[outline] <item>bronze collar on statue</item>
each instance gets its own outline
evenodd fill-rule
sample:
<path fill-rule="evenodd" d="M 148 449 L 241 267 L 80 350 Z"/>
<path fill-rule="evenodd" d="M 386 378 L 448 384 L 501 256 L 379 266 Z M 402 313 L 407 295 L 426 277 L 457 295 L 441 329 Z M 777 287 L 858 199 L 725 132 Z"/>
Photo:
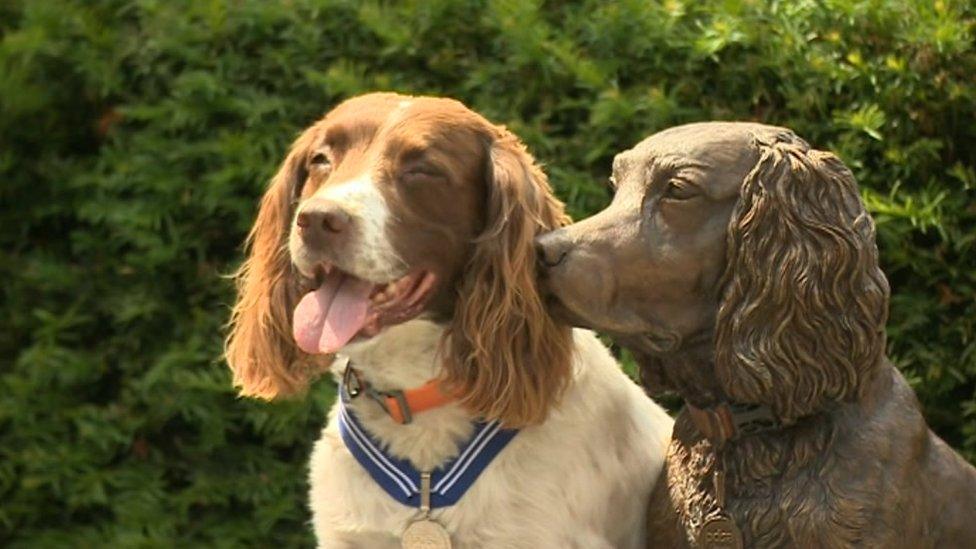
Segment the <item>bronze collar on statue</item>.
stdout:
<path fill-rule="evenodd" d="M 699 408 L 686 401 L 686 406 L 692 421 L 698 430 L 716 447 L 721 447 L 728 441 L 755 434 L 780 428 L 782 425 L 773 413 L 767 406 L 746 404 L 723 403 L 707 408 Z"/>

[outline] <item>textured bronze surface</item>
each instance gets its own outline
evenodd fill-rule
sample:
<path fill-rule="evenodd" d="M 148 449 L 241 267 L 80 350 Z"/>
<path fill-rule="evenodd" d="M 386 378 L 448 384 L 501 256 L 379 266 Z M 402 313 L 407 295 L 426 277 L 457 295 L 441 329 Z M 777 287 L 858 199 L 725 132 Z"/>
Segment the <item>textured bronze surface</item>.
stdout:
<path fill-rule="evenodd" d="M 863 204 L 852 174 L 835 155 L 814 149 L 788 129 L 757 124 L 716 122 L 680 126 L 660 132 L 614 158 L 612 181 L 616 189 L 612 204 L 599 214 L 539 238 L 538 245 L 552 312 L 567 322 L 608 332 L 636 356 L 644 385 L 650 392 L 675 391 L 689 404 L 677 417 L 665 469 L 650 502 L 648 544 L 652 547 L 696 547 L 708 518 L 726 514 L 740 528 L 744 547 L 976 547 L 976 470 L 929 430 L 911 388 L 885 355 L 885 330 L 889 293 L 887 282 L 879 267 L 874 225 Z M 728 419 L 720 410 L 723 404 L 764 407 L 775 417 L 775 425 L 762 425 L 747 436 L 728 436 Z M 718 456 L 724 461 L 726 501 L 720 510 L 712 481 Z"/>
<path fill-rule="evenodd" d="M 702 527 L 699 534 L 699 547 L 702 549 L 741 549 L 743 545 L 741 532 L 731 519 L 724 515 L 720 515 L 706 521 Z"/>
<path fill-rule="evenodd" d="M 697 429 L 717 447 L 721 447 L 726 441 L 733 440 L 741 436 L 746 436 L 781 427 L 772 411 L 767 406 L 754 406 L 730 405 L 726 403 L 721 403 L 709 408 L 698 408 L 689 403 L 685 407 Z"/>
<path fill-rule="evenodd" d="M 688 412 L 694 424 L 703 435 L 719 447 L 726 441 L 735 438 L 736 431 L 731 411 L 727 405 L 722 404 L 711 408 L 702 409 L 691 405 L 687 405 Z"/>

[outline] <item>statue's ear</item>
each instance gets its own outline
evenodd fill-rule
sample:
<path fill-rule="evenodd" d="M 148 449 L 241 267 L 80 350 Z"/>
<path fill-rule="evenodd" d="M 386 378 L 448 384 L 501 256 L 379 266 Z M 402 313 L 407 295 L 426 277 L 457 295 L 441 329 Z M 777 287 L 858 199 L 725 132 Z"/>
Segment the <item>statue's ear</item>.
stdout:
<path fill-rule="evenodd" d="M 786 421 L 814 413 L 828 402 L 858 397 L 869 374 L 877 370 L 885 349 L 885 325 L 889 292 L 887 281 L 879 267 L 874 225 L 861 200 L 852 174 L 834 154 L 809 149 L 799 138 L 761 145 L 760 160 L 742 184 L 740 196 L 728 230 L 728 256 L 723 296 L 718 313 L 716 331 L 716 371 L 729 396 L 738 401 L 767 404 Z"/>

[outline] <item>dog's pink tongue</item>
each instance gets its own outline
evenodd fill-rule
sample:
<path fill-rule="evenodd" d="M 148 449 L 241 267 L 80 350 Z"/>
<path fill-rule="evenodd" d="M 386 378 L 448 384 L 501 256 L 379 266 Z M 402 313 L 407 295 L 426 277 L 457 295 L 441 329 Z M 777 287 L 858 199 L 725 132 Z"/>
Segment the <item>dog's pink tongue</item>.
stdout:
<path fill-rule="evenodd" d="M 296 307 L 293 314 L 293 334 L 296 342 L 303 351 L 310 354 L 326 354 L 333 353 L 340 349 L 360 331 L 365 323 L 372 283 L 336 272 L 327 278 L 320 288 L 305 295 Z"/>

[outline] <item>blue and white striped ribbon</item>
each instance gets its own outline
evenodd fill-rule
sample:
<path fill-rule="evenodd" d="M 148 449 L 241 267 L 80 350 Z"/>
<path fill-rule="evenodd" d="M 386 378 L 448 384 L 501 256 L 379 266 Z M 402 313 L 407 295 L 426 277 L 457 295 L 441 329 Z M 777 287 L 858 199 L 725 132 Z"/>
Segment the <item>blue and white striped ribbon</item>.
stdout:
<path fill-rule="evenodd" d="M 414 507 L 419 506 L 420 473 L 410 462 L 388 454 L 383 444 L 370 434 L 355 417 L 355 413 L 346 406 L 347 396 L 341 390 L 338 423 L 341 436 L 348 450 L 377 483 L 393 498 L 403 504 Z M 470 439 L 460 447 L 458 455 L 431 472 L 431 508 L 437 508 L 453 505 L 462 497 L 491 462 L 517 434 L 518 430 L 502 429 L 498 421 L 486 422 L 475 422 L 475 429 Z"/>

